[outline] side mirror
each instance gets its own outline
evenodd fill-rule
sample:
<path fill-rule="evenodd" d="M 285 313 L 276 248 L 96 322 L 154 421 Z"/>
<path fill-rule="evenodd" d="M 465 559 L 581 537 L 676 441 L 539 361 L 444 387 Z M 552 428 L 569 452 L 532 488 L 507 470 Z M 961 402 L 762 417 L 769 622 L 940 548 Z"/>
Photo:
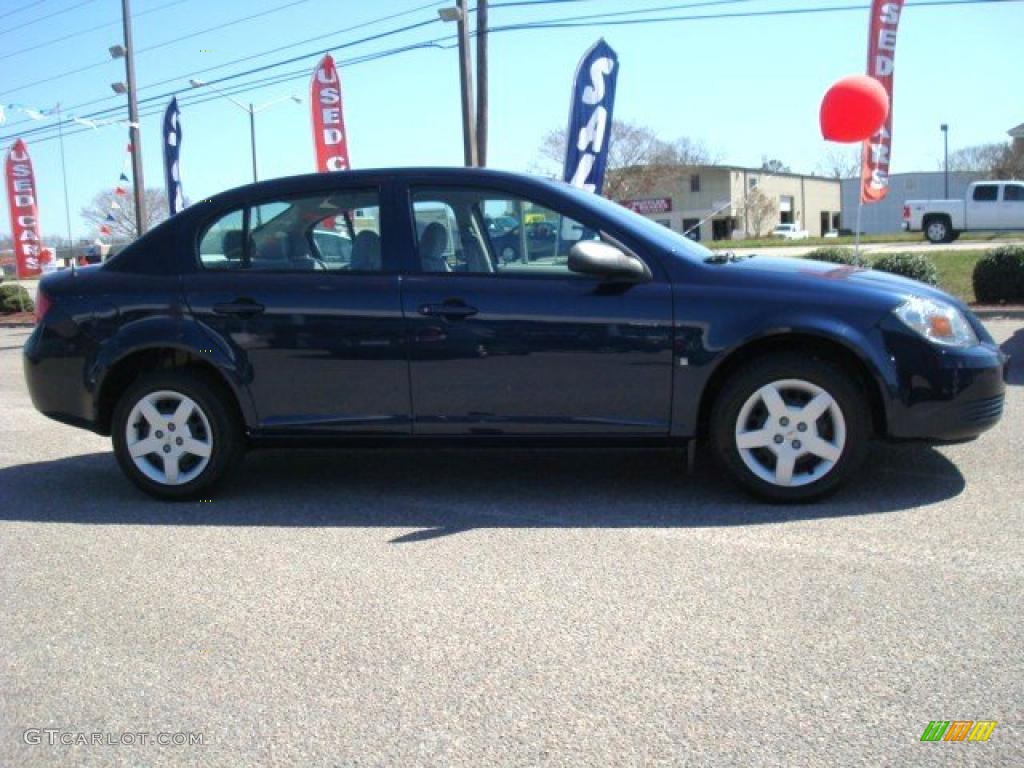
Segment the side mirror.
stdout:
<path fill-rule="evenodd" d="M 625 253 L 617 247 L 601 241 L 580 241 L 569 250 L 568 266 L 571 271 L 583 274 L 596 276 L 616 281 L 638 283 L 650 281 L 652 277 L 650 270 L 640 259 Z"/>

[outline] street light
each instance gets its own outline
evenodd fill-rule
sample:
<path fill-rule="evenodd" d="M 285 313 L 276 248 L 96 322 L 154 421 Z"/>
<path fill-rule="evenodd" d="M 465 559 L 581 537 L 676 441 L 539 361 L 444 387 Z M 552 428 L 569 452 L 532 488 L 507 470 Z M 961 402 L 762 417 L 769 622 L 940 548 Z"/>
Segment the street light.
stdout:
<path fill-rule="evenodd" d="M 192 88 L 208 87 L 247 113 L 250 119 L 250 133 L 253 179 L 254 183 L 258 181 L 255 126 L 255 115 L 279 103 L 289 100 L 297 104 L 301 103 L 302 99 L 294 95 L 283 96 L 255 107 L 252 103 L 246 104 L 212 85 L 201 80 L 193 78 L 188 81 Z"/>
<path fill-rule="evenodd" d="M 128 88 L 126 84 L 122 82 L 115 82 L 110 85 L 111 89 L 117 94 L 122 95 L 126 94 L 128 92 Z"/>
<path fill-rule="evenodd" d="M 944 139 L 944 199 L 949 199 L 949 178 L 948 155 L 948 124 L 941 124 L 941 129 Z"/>
<path fill-rule="evenodd" d="M 457 21 L 463 21 L 463 14 L 461 8 L 457 7 L 448 7 L 446 8 L 438 9 L 438 15 L 442 21 L 448 22 Z"/>

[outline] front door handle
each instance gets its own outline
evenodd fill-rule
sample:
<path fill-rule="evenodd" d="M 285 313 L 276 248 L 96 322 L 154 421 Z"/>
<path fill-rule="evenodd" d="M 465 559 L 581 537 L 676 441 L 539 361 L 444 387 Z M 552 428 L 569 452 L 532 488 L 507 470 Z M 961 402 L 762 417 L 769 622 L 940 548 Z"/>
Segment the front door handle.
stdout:
<path fill-rule="evenodd" d="M 252 316 L 260 314 L 265 311 L 265 306 L 250 299 L 241 298 L 231 302 L 220 303 L 213 305 L 213 311 L 217 314 L 223 315 L 246 316 Z"/>
<path fill-rule="evenodd" d="M 425 304 L 419 307 L 419 314 L 429 317 L 442 317 L 451 320 L 462 319 L 470 317 L 478 314 L 478 309 L 468 305 L 460 300 L 450 300 L 440 304 Z"/>

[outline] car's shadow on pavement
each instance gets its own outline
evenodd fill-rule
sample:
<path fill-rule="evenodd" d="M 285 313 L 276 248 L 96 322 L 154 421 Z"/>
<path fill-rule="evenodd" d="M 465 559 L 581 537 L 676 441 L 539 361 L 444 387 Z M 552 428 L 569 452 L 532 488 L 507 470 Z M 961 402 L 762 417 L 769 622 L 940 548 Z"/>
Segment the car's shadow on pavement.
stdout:
<path fill-rule="evenodd" d="M 812 505 L 776 506 L 759 503 L 732 486 L 703 455 L 690 476 L 679 453 L 670 451 L 461 450 L 415 451 L 268 451 L 249 454 L 244 464 L 209 501 L 177 503 L 156 502 L 135 489 L 120 473 L 111 453 L 97 453 L 0 469 L 0 520 L 92 524 L 291 526 L 346 526 L 415 528 L 415 532 L 398 536 L 393 542 L 417 541 L 478 528 L 552 527 L 556 528 L 697 527 L 760 524 L 898 511 L 946 500 L 959 494 L 966 484 L 959 470 L 938 451 L 922 446 L 873 444 L 862 474 L 835 496 Z"/>
<path fill-rule="evenodd" d="M 1006 354 L 1010 356 L 1010 361 L 1007 376 L 1007 383 L 1014 385 L 1024 385 L 1024 329 L 1020 329 L 1015 332 L 1013 336 L 1001 345 L 1001 350 Z"/>

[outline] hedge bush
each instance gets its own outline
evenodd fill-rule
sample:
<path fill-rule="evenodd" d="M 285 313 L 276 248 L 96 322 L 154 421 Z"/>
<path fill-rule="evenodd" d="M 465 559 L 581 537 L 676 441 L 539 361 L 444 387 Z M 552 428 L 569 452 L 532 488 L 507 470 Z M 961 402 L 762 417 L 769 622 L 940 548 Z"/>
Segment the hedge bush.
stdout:
<path fill-rule="evenodd" d="M 825 246 L 816 249 L 806 254 L 803 258 L 808 259 L 851 266 L 864 267 L 868 265 L 867 260 L 862 256 L 858 256 L 855 250 L 851 248 L 840 246 Z"/>
<path fill-rule="evenodd" d="M 34 302 L 25 287 L 19 284 L 0 284 L 0 314 L 10 314 L 24 311 L 29 312 L 34 311 Z"/>
<path fill-rule="evenodd" d="M 936 266 L 926 255 L 919 253 L 893 253 L 882 256 L 872 264 L 873 269 L 902 276 L 932 285 L 938 285 L 939 277 Z"/>
<path fill-rule="evenodd" d="M 1024 302 L 1024 246 L 1011 245 L 1001 247 L 987 252 L 976 264 L 972 275 L 972 279 L 976 300 L 981 303 Z"/>

